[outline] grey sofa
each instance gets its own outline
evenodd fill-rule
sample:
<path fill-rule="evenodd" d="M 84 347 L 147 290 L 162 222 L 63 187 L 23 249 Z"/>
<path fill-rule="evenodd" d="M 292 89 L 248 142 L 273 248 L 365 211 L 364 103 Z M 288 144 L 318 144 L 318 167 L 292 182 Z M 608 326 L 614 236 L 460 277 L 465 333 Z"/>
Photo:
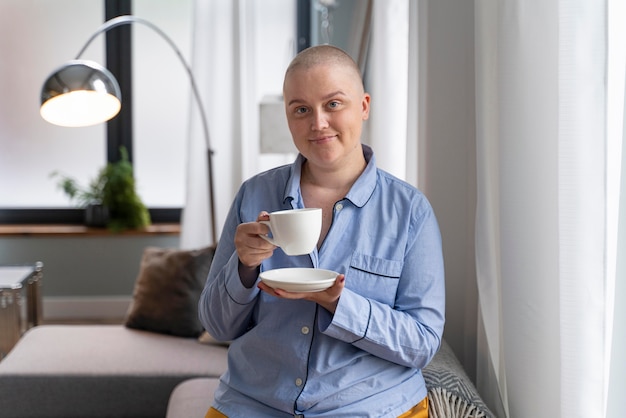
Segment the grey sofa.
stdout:
<path fill-rule="evenodd" d="M 7 418 L 138 417 L 165 417 L 169 396 L 176 385 L 188 379 L 200 377 L 219 377 L 226 369 L 226 346 L 200 343 L 197 338 L 183 338 L 146 331 L 129 329 L 122 325 L 42 325 L 29 330 L 0 364 L 0 416 Z"/>
<path fill-rule="evenodd" d="M 126 328 L 122 325 L 44 325 L 33 328 L 27 332 L 5 359 L 0 362 L 0 416 L 7 418 L 138 417 L 178 418 L 203 417 L 211 403 L 214 390 L 227 365 L 226 356 L 227 348 L 221 344 L 203 342 L 195 338 L 185 338 Z M 483 402 L 449 346 L 444 342 L 440 351 L 423 372 L 429 388 L 430 413 L 432 418 L 481 417 L 494 417 Z"/>
<path fill-rule="evenodd" d="M 211 403 L 214 390 L 227 366 L 227 347 L 203 337 L 202 327 L 197 318 L 197 304 L 214 252 L 214 247 L 188 251 L 149 247 L 144 251 L 133 295 L 133 300 L 122 325 L 39 325 L 27 331 L 0 364 L 0 418 L 165 418 L 203 417 Z M 449 346 L 444 342 L 439 352 L 423 372 L 429 391 L 431 418 L 465 418 L 492 417 Z"/>

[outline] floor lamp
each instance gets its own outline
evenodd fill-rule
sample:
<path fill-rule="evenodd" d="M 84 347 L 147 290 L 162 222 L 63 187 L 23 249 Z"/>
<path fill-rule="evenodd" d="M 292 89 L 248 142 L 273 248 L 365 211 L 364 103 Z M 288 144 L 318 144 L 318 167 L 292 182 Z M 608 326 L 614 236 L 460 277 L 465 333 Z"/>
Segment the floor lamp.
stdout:
<path fill-rule="evenodd" d="M 97 36 L 118 26 L 138 23 L 149 27 L 159 34 L 173 49 L 179 58 L 189 77 L 194 98 L 199 108 L 207 150 L 209 206 L 211 214 L 211 228 L 213 244 L 217 243 L 216 234 L 216 218 L 214 204 L 214 191 L 212 169 L 212 154 L 207 119 L 191 69 L 175 44 L 162 30 L 152 23 L 144 19 L 129 15 L 124 15 L 112 19 L 104 23 L 89 39 L 74 59 L 66 63 L 52 73 L 45 82 L 42 88 L 40 113 L 44 120 L 59 126 L 76 127 L 87 126 L 108 121 L 118 114 L 121 108 L 121 94 L 118 82 L 112 74 L 104 67 L 96 62 L 80 59 L 85 50 Z"/>

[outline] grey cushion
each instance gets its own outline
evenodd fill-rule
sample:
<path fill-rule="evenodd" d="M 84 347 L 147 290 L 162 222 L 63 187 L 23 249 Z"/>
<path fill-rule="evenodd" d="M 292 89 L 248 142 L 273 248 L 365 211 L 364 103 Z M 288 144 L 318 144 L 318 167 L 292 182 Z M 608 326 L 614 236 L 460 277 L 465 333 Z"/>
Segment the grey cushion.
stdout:
<path fill-rule="evenodd" d="M 5 418 L 48 417 L 163 417 L 166 413 L 169 396 L 177 384 L 188 379 L 198 377 L 219 377 L 227 368 L 226 347 L 202 344 L 194 338 L 183 338 L 126 328 L 121 325 L 44 325 L 30 329 L 0 364 L 0 415 Z"/>
<path fill-rule="evenodd" d="M 169 399 L 166 418 L 178 418 L 203 417 L 211 406 L 213 399 L 213 395 L 219 383 L 219 378 L 196 378 L 188 380 L 177 385 Z"/>

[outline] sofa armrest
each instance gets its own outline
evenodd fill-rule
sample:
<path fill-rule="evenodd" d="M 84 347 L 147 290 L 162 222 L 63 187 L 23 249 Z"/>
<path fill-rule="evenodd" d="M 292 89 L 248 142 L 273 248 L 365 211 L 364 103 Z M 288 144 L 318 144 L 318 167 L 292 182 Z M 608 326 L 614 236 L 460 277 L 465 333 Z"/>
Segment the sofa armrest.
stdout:
<path fill-rule="evenodd" d="M 422 371 L 428 389 L 429 405 L 429 418 L 494 418 L 493 414 L 486 405 L 449 345 L 444 340 L 439 351 L 428 365 Z"/>

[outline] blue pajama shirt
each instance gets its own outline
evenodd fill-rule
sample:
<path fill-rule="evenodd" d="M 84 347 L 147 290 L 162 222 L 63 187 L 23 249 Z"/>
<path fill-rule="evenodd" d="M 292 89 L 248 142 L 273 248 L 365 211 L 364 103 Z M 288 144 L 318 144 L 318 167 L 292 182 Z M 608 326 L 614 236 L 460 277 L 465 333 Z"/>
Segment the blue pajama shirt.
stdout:
<path fill-rule="evenodd" d="M 329 269 L 345 274 L 345 286 L 334 315 L 315 303 L 303 300 L 285 300 L 268 295 L 254 286 L 249 289 L 243 286 L 238 275 L 238 258 L 234 245 L 234 234 L 238 224 L 256 220 L 260 212 L 304 207 L 300 186 L 300 175 L 304 157 L 300 154 L 295 162 L 258 174 L 243 183 L 229 211 L 199 306 L 199 316 L 207 331 L 218 340 L 232 340 L 228 354 L 228 371 L 222 376 L 215 396 L 214 407 L 230 418 L 245 417 L 397 417 L 421 401 L 428 393 L 420 370 L 432 359 L 440 345 L 444 324 L 445 293 L 444 270 L 440 233 L 434 213 L 425 196 L 414 187 L 377 168 L 371 147 L 361 145 L 368 165 L 345 197 L 334 205 L 332 225 L 321 247 L 308 255 L 286 256 L 279 247 L 261 266 L 261 271 L 287 267 L 303 267 Z"/>

